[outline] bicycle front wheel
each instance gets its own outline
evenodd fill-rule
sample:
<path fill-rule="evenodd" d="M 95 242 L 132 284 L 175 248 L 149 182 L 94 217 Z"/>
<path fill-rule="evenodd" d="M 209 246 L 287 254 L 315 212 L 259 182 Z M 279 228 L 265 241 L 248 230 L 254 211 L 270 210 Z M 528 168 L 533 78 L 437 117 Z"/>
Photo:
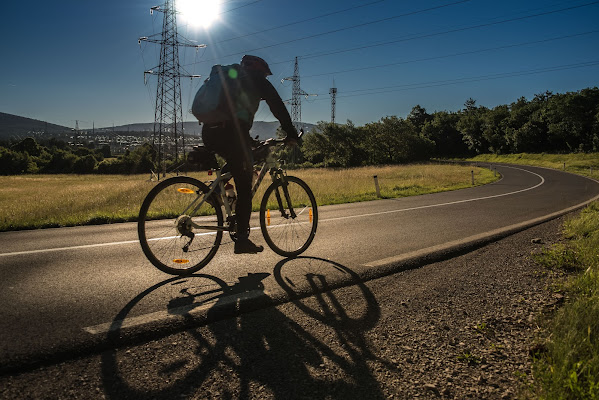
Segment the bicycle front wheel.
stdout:
<path fill-rule="evenodd" d="M 260 208 L 260 226 L 266 242 L 273 251 L 280 255 L 287 257 L 295 257 L 307 249 L 313 240 L 317 229 L 318 213 L 316 201 L 312 192 L 308 185 L 299 178 L 288 176 L 282 180 L 274 182 L 266 189 Z"/>
<path fill-rule="evenodd" d="M 222 239 L 223 219 L 222 210 L 215 195 L 205 198 L 209 188 L 201 182 L 193 178 L 181 176 L 167 179 L 159 183 L 152 189 L 143 202 L 138 219 L 138 234 L 141 246 L 145 255 L 152 264 L 164 272 L 175 275 L 187 275 L 197 271 L 203 267 L 214 257 Z"/>

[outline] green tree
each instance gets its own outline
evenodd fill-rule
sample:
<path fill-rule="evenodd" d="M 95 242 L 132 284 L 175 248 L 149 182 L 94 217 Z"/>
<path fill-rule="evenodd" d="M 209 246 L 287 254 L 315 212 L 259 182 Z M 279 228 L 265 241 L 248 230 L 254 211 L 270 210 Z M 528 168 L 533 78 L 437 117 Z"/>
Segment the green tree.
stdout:
<path fill-rule="evenodd" d="M 462 113 L 459 121 L 457 127 L 461 134 L 464 142 L 467 146 L 470 152 L 476 154 L 486 153 L 489 149 L 489 144 L 483 135 L 484 121 L 480 112 L 465 112 L 467 113 Z"/>
<path fill-rule="evenodd" d="M 67 150 L 56 149 L 52 152 L 52 156 L 49 162 L 46 166 L 44 172 L 51 173 L 73 173 L 73 167 L 78 158 L 75 154 Z"/>
<path fill-rule="evenodd" d="M 124 174 L 147 173 L 156 170 L 156 161 L 157 153 L 151 144 L 146 143 L 132 151 L 128 150 L 122 155 L 115 160 L 104 160 L 98 164 L 97 169 L 98 173 L 107 174 Z"/>
<path fill-rule="evenodd" d="M 77 174 L 86 174 L 93 173 L 95 168 L 96 168 L 97 162 L 95 158 L 92 154 L 88 154 L 84 156 L 77 158 L 73 165 L 73 172 Z"/>
<path fill-rule="evenodd" d="M 593 143 L 594 139 L 595 117 L 599 109 L 599 89 L 595 88 L 589 88 L 578 92 L 553 95 L 548 101 L 544 111 L 544 117 L 546 121 L 548 130 L 548 141 L 552 151 L 592 151 L 594 147 Z"/>
<path fill-rule="evenodd" d="M 345 124 L 334 124 L 326 122 L 321 122 L 308 134 L 306 134 L 302 148 L 304 158 L 311 163 L 328 167 L 349 167 L 362 165 L 365 159 L 365 156 L 362 144 L 363 139 L 361 129 L 356 127 L 350 120 Z"/>
<path fill-rule="evenodd" d="M 420 133 L 425 124 L 433 119 L 433 117 L 427 113 L 426 109 L 420 106 L 421 105 L 417 105 L 412 108 L 411 112 L 407 115 L 407 120 L 415 127 L 416 131 Z"/>
<path fill-rule="evenodd" d="M 152 145 L 148 143 L 144 143 L 143 145 L 135 149 L 133 153 L 133 156 L 135 168 L 133 173 L 148 173 L 151 171 L 156 170 L 156 166 L 157 152 Z"/>
<path fill-rule="evenodd" d="M 43 147 L 38 144 L 34 138 L 29 137 L 24 139 L 11 147 L 14 151 L 23 152 L 21 153 L 27 152 L 29 156 L 40 156 L 42 152 Z"/>
<path fill-rule="evenodd" d="M 370 164 L 394 164 L 425 160 L 431 157 L 434 151 L 434 142 L 420 135 L 412 123 L 395 116 L 382 118 L 379 122 L 367 124 L 365 127 L 366 138 L 365 142 Z"/>
<path fill-rule="evenodd" d="M 2 147 L 0 147 L 0 174 L 5 175 L 13 175 L 22 174 L 28 172 L 28 168 L 30 167 L 30 159 L 28 154 L 16 151 Z"/>
<path fill-rule="evenodd" d="M 424 137 L 434 142 L 434 148 L 433 155 L 436 157 L 457 157 L 466 155 L 468 152 L 468 148 L 462 138 L 462 133 L 456 128 L 460 117 L 458 113 L 450 113 L 445 111 L 433 113 L 432 119 L 425 124 L 422 129 L 422 133 Z"/>
<path fill-rule="evenodd" d="M 103 145 L 99 150 L 103 156 L 103 158 L 109 158 L 112 156 L 111 153 L 110 146 L 108 145 Z"/>
<path fill-rule="evenodd" d="M 501 105 L 485 112 L 482 117 L 483 122 L 482 133 L 483 140 L 488 144 L 488 151 L 497 154 L 502 154 L 508 152 L 508 145 L 507 138 L 505 134 L 505 129 L 507 121 L 509 117 L 509 109 L 507 105 Z"/>

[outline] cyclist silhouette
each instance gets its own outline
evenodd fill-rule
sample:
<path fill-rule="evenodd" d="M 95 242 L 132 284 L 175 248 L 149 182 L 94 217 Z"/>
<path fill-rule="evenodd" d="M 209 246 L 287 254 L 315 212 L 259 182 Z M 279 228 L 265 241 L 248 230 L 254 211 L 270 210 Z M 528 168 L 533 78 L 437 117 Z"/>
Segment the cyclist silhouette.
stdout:
<path fill-rule="evenodd" d="M 288 111 L 273 85 L 267 80 L 267 76 L 272 75 L 271 71 L 268 65 L 262 58 L 249 55 L 244 55 L 239 66 L 238 72 L 235 77 L 235 90 L 230 86 L 223 86 L 228 105 L 225 119 L 216 123 L 204 123 L 202 130 L 202 136 L 205 147 L 217 153 L 227 160 L 227 168 L 231 172 L 235 182 L 237 191 L 237 203 L 235 209 L 237 221 L 237 237 L 234 250 L 235 254 L 246 253 L 257 253 L 263 251 L 263 246 L 255 245 L 249 238 L 249 223 L 251 212 L 251 193 L 253 170 L 252 146 L 256 143 L 250 136 L 249 132 L 253 124 L 254 115 L 258 109 L 260 101 L 265 100 L 274 116 L 279 120 L 281 127 L 286 133 L 287 143 L 294 146 L 298 139 L 298 133 L 293 125 Z"/>

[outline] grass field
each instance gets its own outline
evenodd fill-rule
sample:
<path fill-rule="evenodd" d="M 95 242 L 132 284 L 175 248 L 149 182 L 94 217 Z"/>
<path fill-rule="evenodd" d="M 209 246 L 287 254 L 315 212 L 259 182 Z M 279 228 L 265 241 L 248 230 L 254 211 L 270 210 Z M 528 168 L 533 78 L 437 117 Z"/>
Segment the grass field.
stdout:
<path fill-rule="evenodd" d="M 119 176 L 107 175 L 22 175 L 18 176 L 0 176 L 0 231 L 132 221 L 136 220 L 142 200 L 156 183 L 149 181 L 149 175 Z M 369 167 L 339 170 L 327 169 L 310 169 L 289 171 L 290 175 L 298 176 L 310 185 L 319 205 L 373 200 L 377 198 L 373 176 L 377 174 L 382 198 L 389 198 L 409 196 L 472 187 L 471 170 L 475 171 L 475 184 L 480 185 L 492 182 L 496 179 L 490 170 L 463 166 L 424 165 Z M 267 178 L 254 198 L 253 209 L 257 210 L 263 192 L 267 186 Z M 205 172 L 190 174 L 202 181 L 208 181 L 209 177 Z"/>
<path fill-rule="evenodd" d="M 493 155 L 489 154 L 481 155 L 468 160 L 472 161 L 496 163 L 507 163 L 536 166 L 557 169 L 599 179 L 599 153 L 583 153 L 561 154 L 540 154 L 520 153 L 522 154 L 498 155 Z"/>

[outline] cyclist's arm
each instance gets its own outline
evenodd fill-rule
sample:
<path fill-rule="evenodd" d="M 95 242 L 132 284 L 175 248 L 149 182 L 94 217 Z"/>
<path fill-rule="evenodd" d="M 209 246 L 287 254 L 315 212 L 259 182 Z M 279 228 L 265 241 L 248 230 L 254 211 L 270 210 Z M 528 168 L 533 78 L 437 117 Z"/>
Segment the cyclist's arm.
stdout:
<path fill-rule="evenodd" d="M 272 84 L 268 80 L 264 78 L 260 83 L 261 98 L 266 101 L 273 115 L 278 119 L 281 124 L 281 128 L 286 132 L 288 138 L 293 139 L 297 139 L 298 135 L 297 131 L 293 125 L 288 111 L 278 93 Z"/>

